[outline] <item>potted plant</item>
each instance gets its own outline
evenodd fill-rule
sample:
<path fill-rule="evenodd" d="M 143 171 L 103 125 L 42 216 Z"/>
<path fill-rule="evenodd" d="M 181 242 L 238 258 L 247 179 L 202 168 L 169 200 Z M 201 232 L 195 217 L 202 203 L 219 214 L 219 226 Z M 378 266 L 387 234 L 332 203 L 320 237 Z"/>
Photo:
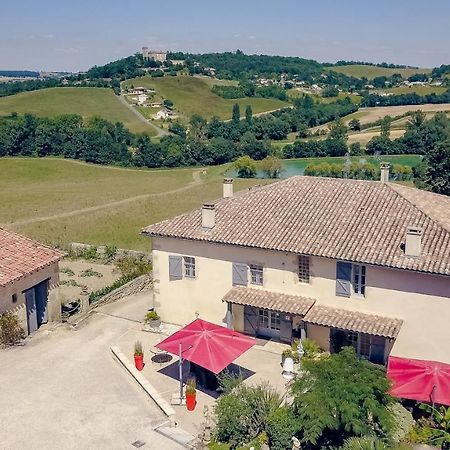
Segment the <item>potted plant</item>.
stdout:
<path fill-rule="evenodd" d="M 153 310 L 148 312 L 147 313 L 145 317 L 145 323 L 149 325 L 152 328 L 157 328 L 161 325 L 161 321 L 160 318 L 156 312 L 156 311 Z"/>
<path fill-rule="evenodd" d="M 144 355 L 143 351 L 142 344 L 140 341 L 136 341 L 134 345 L 134 354 L 135 366 L 137 370 L 142 371 L 144 366 L 144 362 L 143 361 Z"/>
<path fill-rule="evenodd" d="M 186 402 L 187 410 L 192 412 L 195 408 L 196 404 L 196 383 L 195 378 L 192 378 L 188 380 L 186 388 Z"/>

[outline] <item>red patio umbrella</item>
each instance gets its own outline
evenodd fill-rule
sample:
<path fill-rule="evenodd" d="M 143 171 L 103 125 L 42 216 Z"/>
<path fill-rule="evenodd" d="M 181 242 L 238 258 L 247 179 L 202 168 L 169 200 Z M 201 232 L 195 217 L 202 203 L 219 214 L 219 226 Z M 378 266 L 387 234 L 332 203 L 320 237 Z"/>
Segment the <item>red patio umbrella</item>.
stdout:
<path fill-rule="evenodd" d="M 197 318 L 196 320 L 186 326 L 159 343 L 156 347 L 175 355 L 180 355 L 181 349 L 181 357 L 209 370 L 217 375 L 220 372 L 246 351 L 256 344 L 255 339 L 221 326 Z"/>
<path fill-rule="evenodd" d="M 395 397 L 410 399 L 420 401 L 436 403 L 450 406 L 450 365 L 434 361 L 401 358 L 399 357 L 389 357 L 387 374 L 393 385 L 390 392 Z"/>

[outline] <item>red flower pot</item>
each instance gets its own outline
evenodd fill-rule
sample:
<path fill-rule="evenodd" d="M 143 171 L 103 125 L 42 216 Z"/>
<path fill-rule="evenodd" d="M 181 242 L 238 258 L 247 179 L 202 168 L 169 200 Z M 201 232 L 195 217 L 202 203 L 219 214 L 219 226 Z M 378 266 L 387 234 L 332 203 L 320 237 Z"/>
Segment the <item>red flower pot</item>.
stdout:
<path fill-rule="evenodd" d="M 135 362 L 135 366 L 137 370 L 142 371 L 144 366 L 143 357 L 144 359 L 143 355 L 136 355 L 134 356 Z"/>
<path fill-rule="evenodd" d="M 186 403 L 187 409 L 188 411 L 192 411 L 195 409 L 196 403 L 196 393 L 186 393 Z"/>

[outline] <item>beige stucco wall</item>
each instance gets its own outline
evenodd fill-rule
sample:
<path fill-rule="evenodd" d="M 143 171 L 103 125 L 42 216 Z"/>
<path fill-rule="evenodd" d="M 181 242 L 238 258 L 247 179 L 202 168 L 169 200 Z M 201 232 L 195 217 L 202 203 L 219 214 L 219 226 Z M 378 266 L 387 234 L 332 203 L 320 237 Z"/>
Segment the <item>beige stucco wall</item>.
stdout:
<path fill-rule="evenodd" d="M 450 363 L 450 277 L 437 276 L 367 265 L 366 274 L 366 296 L 362 298 L 344 298 L 335 296 L 336 261 L 312 256 L 310 265 L 311 279 L 310 284 L 299 283 L 297 273 L 297 255 L 288 253 L 165 238 L 153 238 L 154 291 L 155 305 L 163 320 L 179 324 L 185 324 L 195 319 L 196 312 L 204 319 L 220 323 L 225 316 L 227 306 L 220 300 L 232 286 L 232 262 L 257 263 L 264 266 L 264 289 L 276 292 L 301 295 L 315 298 L 319 304 L 402 319 L 404 322 L 399 335 L 392 349 L 392 354 L 405 357 L 437 360 Z M 169 269 L 168 258 L 170 254 L 196 257 L 196 279 L 169 280 Z M 254 285 L 248 285 L 255 288 L 261 288 Z"/>
<path fill-rule="evenodd" d="M 58 263 L 55 263 L 13 282 L 4 287 L 0 287 L 0 314 L 9 311 L 16 313 L 23 328 L 27 332 L 27 322 L 24 290 L 25 291 L 45 280 L 49 278 L 49 282 L 48 317 L 48 321 L 59 321 L 61 317 L 60 314 L 60 304 L 55 293 L 51 288 L 59 283 L 59 272 Z M 13 304 L 12 299 L 13 294 L 17 294 L 17 301 Z"/>

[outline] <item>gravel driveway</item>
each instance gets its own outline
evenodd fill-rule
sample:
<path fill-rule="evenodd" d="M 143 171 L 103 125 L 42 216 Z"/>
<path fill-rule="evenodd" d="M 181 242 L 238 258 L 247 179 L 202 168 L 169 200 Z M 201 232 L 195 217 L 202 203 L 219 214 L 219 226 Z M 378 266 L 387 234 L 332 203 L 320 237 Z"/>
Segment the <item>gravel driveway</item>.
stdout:
<path fill-rule="evenodd" d="M 140 326 L 136 321 L 142 319 L 150 303 L 149 293 L 129 297 L 100 309 L 76 331 L 61 327 L 47 335 L 43 332 L 29 340 L 24 347 L 0 350 L 0 450 L 47 449 L 135 449 L 132 443 L 138 440 L 146 443 L 141 449 L 182 449 L 179 445 L 155 432 L 153 427 L 165 421 L 165 417 L 157 407 L 130 378 L 124 370 L 113 358 L 109 349 L 118 338 L 132 329 Z"/>

